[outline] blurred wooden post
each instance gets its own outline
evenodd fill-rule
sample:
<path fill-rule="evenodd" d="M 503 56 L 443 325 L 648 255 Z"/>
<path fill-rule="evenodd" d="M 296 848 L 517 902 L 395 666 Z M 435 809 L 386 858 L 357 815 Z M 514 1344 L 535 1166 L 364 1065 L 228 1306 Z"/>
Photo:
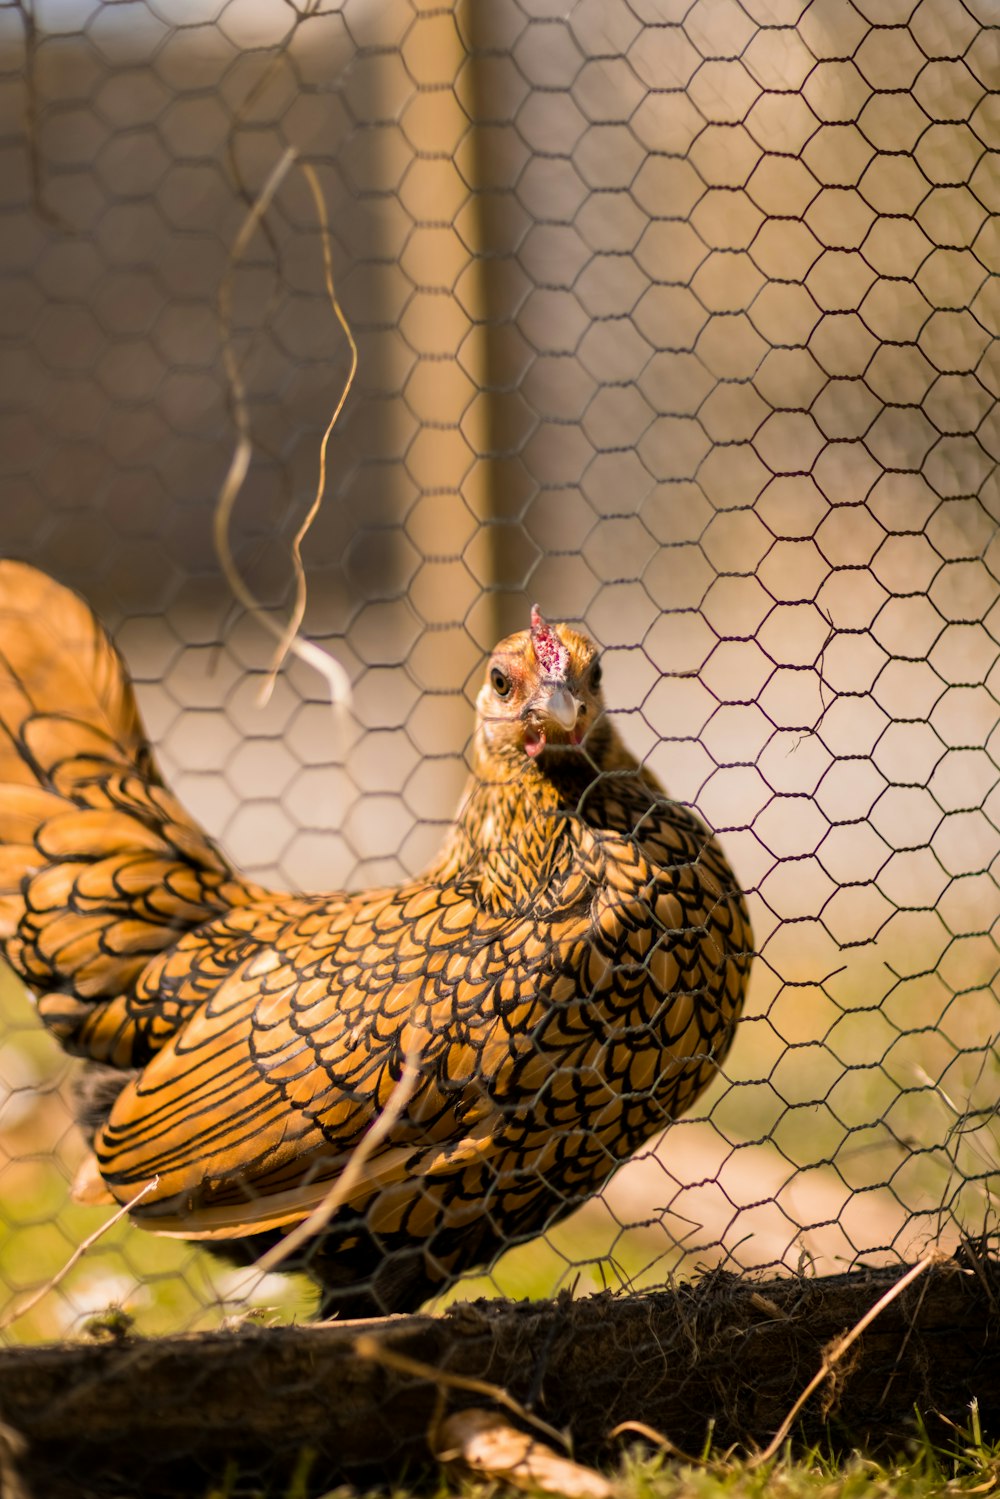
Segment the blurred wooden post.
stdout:
<path fill-rule="evenodd" d="M 417 425 L 405 457 L 407 472 L 420 493 L 407 519 L 407 529 L 423 560 L 410 589 L 411 602 L 437 636 L 433 659 L 441 678 L 428 686 L 459 688 L 496 636 L 489 468 L 487 452 L 486 339 L 478 209 L 470 140 L 470 119 L 460 100 L 467 83 L 467 52 L 457 10 L 413 0 L 414 19 L 400 46 L 402 61 L 417 87 L 400 120 L 412 155 L 399 189 L 400 200 L 413 221 L 401 254 L 401 266 L 414 288 L 401 318 L 401 332 L 415 359 L 404 388 L 405 406 Z"/>

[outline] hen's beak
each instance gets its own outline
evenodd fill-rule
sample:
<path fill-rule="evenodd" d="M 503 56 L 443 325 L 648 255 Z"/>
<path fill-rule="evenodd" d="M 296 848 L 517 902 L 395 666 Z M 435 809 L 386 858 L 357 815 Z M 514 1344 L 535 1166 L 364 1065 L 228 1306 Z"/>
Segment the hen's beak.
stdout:
<path fill-rule="evenodd" d="M 533 701 L 531 719 L 525 734 L 525 750 L 529 756 L 536 757 L 545 747 L 547 738 L 545 730 L 546 720 L 556 725 L 565 732 L 571 743 L 578 744 L 582 737 L 577 726 L 582 703 L 562 684 L 553 684 L 542 688 Z"/>
<path fill-rule="evenodd" d="M 543 693 L 540 704 L 541 710 L 569 733 L 575 728 L 579 714 L 581 703 L 563 684 L 552 688 L 547 696 Z"/>

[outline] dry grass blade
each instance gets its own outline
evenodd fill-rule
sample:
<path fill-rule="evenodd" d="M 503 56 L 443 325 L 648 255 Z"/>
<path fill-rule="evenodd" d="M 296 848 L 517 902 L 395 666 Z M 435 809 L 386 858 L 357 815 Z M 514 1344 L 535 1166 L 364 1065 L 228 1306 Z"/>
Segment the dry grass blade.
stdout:
<path fill-rule="evenodd" d="M 255 1263 L 254 1270 L 259 1277 L 272 1272 L 326 1226 L 337 1211 L 348 1199 L 360 1180 L 366 1163 L 385 1138 L 413 1095 L 419 1076 L 419 1053 L 407 1055 L 401 1075 L 384 1108 L 352 1153 L 344 1169 L 336 1179 L 321 1203 L 278 1244 Z"/>
<path fill-rule="evenodd" d="M 32 1496 L 20 1476 L 19 1463 L 26 1453 L 28 1444 L 20 1433 L 4 1422 L 0 1422 L 0 1496 L 4 1499 L 32 1499 Z"/>
<path fill-rule="evenodd" d="M 658 1447 L 668 1455 L 676 1458 L 690 1466 L 708 1466 L 704 1459 L 695 1457 L 682 1451 L 671 1439 L 648 1424 L 638 1420 L 628 1420 L 617 1424 L 608 1434 L 609 1441 L 629 1433 L 634 1433 Z"/>
<path fill-rule="evenodd" d="M 342 412 L 355 379 L 358 366 L 358 348 L 351 329 L 336 294 L 329 227 L 324 196 L 315 170 L 310 163 L 301 162 L 300 167 L 312 194 L 320 227 L 326 291 L 333 311 L 347 339 L 351 354 L 350 366 L 341 391 L 320 443 L 317 488 L 312 502 L 292 541 L 291 552 L 296 581 L 296 597 L 292 612 L 278 647 L 262 697 L 270 695 L 277 674 L 288 652 L 292 650 L 304 617 L 306 604 L 306 578 L 301 556 L 302 544 L 319 512 L 326 489 L 327 451 L 330 437 Z"/>
<path fill-rule="evenodd" d="M 305 582 L 300 553 L 301 542 L 317 514 L 325 488 L 327 442 L 353 382 L 357 359 L 356 347 L 334 293 L 325 207 L 321 213 L 325 272 L 336 315 L 348 335 L 352 351 L 350 374 L 321 443 L 320 474 L 316 496 L 293 544 L 292 558 L 296 576 L 297 597 L 290 627 L 279 626 L 251 591 L 234 560 L 228 536 L 234 507 L 249 470 L 253 452 L 246 388 L 232 342 L 232 310 L 234 274 L 255 232 L 263 224 L 268 209 L 298 155 L 291 146 L 285 150 L 250 207 L 231 248 L 226 272 L 220 285 L 218 305 L 225 368 L 237 434 L 234 451 L 216 503 L 213 528 L 216 550 L 224 575 L 235 597 L 279 641 L 279 652 L 262 694 L 265 701 L 270 692 L 276 670 L 290 651 L 324 676 L 334 705 L 349 704 L 351 696 L 350 681 L 344 668 L 331 654 L 297 633 L 305 607 Z M 305 174 L 312 190 L 322 198 L 311 167 Z"/>
<path fill-rule="evenodd" d="M 78 1245 L 59 1271 L 25 1301 L 18 1305 L 0 1321 L 0 1332 L 6 1331 L 14 1323 L 40 1303 L 43 1298 L 60 1283 L 78 1262 L 101 1238 L 136 1206 L 138 1202 L 158 1186 L 159 1178 L 155 1176 L 126 1203 L 96 1230 Z"/>
<path fill-rule="evenodd" d="M 932 1265 L 944 1262 L 948 1257 L 942 1250 L 934 1249 L 926 1255 L 880 1297 L 857 1323 L 825 1353 L 820 1368 L 796 1400 L 767 1447 L 750 1458 L 747 1464 L 748 1469 L 755 1469 L 774 1457 L 786 1439 L 796 1418 L 809 1398 L 834 1371 L 847 1352 L 871 1323 L 900 1295 Z"/>

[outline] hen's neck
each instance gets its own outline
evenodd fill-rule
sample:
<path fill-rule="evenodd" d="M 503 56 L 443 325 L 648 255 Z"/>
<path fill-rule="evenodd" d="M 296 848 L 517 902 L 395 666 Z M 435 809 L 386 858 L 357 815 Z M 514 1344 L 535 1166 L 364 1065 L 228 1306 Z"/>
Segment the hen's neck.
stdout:
<path fill-rule="evenodd" d="M 480 764 L 468 783 L 459 815 L 438 857 L 426 873 L 430 881 L 471 886 L 483 902 L 496 909 L 520 910 L 533 905 L 561 901 L 565 884 L 578 861 L 574 858 L 582 823 L 599 814 L 594 789 L 602 785 L 601 771 L 620 772 L 636 769 L 636 763 L 614 735 L 598 767 L 582 756 L 551 756 L 544 767 L 526 757 L 517 763 L 492 760 Z"/>
<path fill-rule="evenodd" d="M 487 904 L 517 907 L 552 882 L 555 848 L 565 845 L 569 811 L 553 782 L 530 763 L 522 775 L 506 780 L 470 778 L 458 818 L 428 874 L 433 881 L 477 886 Z"/>

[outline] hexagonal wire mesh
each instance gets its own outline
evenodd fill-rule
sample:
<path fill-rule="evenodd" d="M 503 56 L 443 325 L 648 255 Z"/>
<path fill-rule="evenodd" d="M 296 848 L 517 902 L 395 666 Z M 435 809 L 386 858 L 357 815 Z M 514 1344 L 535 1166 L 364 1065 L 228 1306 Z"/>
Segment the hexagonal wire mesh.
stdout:
<path fill-rule="evenodd" d="M 396 881 L 418 870 L 438 846 L 459 798 L 484 652 L 538 600 L 550 617 L 580 620 L 603 648 L 608 700 L 627 744 L 718 832 L 751 901 L 758 951 L 747 1014 L 725 1068 L 689 1116 L 649 1144 L 576 1214 L 452 1293 L 648 1285 L 701 1264 L 834 1268 L 899 1254 L 990 1220 L 997 1068 L 997 531 L 1000 44 L 990 0 L 493 0 L 487 5 L 358 0 L 296 9 L 277 0 L 26 0 L 0 10 L 3 551 L 39 563 L 82 590 L 115 629 L 169 783 L 242 868 L 262 880 L 320 890 Z M 333 440 L 330 492 L 306 544 L 309 635 L 330 645 L 354 679 L 354 721 L 335 726 L 316 677 L 294 661 L 258 706 L 272 645 L 231 600 L 211 545 L 212 513 L 235 439 L 215 304 L 248 203 L 288 145 L 316 167 L 330 210 L 339 296 L 360 343 L 360 378 Z M 348 356 L 325 293 L 316 213 L 295 170 L 234 273 L 234 342 L 247 378 L 255 457 L 233 519 L 233 549 L 260 597 L 277 608 L 291 599 L 290 541 L 315 485 L 317 450 Z M 82 1148 L 67 1099 L 67 1064 L 16 984 L 5 983 L 0 1061 L 0 1285 L 16 1306 L 103 1218 L 67 1197 Z M 62 1335 L 114 1300 L 149 1331 L 209 1324 L 238 1305 L 239 1276 L 192 1247 L 119 1227 L 6 1335 L 19 1340 Z M 306 1286 L 272 1278 L 255 1294 L 283 1314 L 302 1308 Z"/>

